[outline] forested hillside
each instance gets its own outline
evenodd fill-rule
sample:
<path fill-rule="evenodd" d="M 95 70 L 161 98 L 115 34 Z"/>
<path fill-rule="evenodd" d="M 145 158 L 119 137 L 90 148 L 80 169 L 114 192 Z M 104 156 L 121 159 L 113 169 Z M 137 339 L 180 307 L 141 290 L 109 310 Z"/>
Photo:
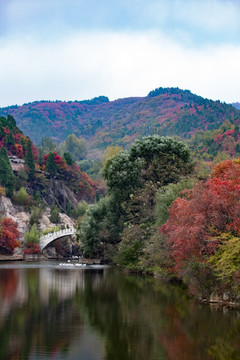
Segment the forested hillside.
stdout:
<path fill-rule="evenodd" d="M 93 201 L 96 193 L 97 185 L 75 164 L 68 152 L 64 153 L 63 157 L 59 156 L 56 152 L 49 152 L 40 160 L 38 150 L 31 141 L 16 125 L 15 119 L 10 115 L 6 118 L 0 117 L 0 183 L 5 189 L 6 194 L 11 197 L 17 191 L 22 188 L 26 188 L 28 194 L 36 196 L 36 192 L 49 206 L 56 200 L 58 206 L 65 211 L 67 210 L 68 200 L 72 207 L 77 206 L 78 201 L 82 200 Z M 68 188 L 68 196 L 64 196 L 63 186 L 66 192 Z M 59 187 L 59 197 L 54 195 Z"/>
<path fill-rule="evenodd" d="M 239 210 L 240 188 L 239 184 L 240 174 L 240 158 L 222 161 L 214 167 L 210 177 L 203 178 L 194 168 L 190 152 L 185 143 L 172 137 L 161 137 L 154 135 L 137 140 L 132 144 L 129 150 L 121 151 L 106 161 L 103 173 L 107 183 L 108 195 L 95 204 L 90 205 L 79 226 L 78 234 L 82 244 L 83 253 L 87 256 L 99 256 L 113 261 L 125 269 L 136 272 L 151 274 L 168 281 L 177 280 L 185 284 L 190 294 L 206 302 L 214 297 L 221 302 L 239 302 L 240 281 L 239 272 L 240 250 L 240 223 Z"/>
<path fill-rule="evenodd" d="M 153 134 L 164 135 L 177 135 L 188 140 L 197 130 L 210 130 L 217 129 L 226 120 L 236 122 L 240 117 L 240 112 L 232 106 L 218 101 L 209 100 L 193 94 L 189 91 L 176 88 L 160 88 L 150 92 L 146 97 L 139 98 L 133 97 L 110 101 L 104 96 L 87 101 L 64 102 L 60 101 L 53 102 L 47 101 L 40 101 L 27 104 L 0 109 L 0 115 L 6 116 L 11 113 L 16 119 L 19 128 L 31 138 L 35 144 L 40 144 L 42 137 L 48 136 L 58 143 L 65 140 L 68 135 L 73 133 L 80 137 L 87 138 L 89 148 L 98 148 L 103 149 L 110 145 L 128 146 L 137 138 Z"/>

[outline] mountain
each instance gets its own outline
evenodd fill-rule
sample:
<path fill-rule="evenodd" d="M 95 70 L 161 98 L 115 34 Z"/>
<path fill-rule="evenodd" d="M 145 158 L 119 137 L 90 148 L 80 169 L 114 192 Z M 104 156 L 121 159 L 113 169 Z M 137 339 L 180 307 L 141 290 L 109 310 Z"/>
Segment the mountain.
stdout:
<path fill-rule="evenodd" d="M 230 104 L 237 109 L 240 110 L 240 103 L 239 102 L 235 102 L 235 103 Z"/>
<path fill-rule="evenodd" d="M 48 155 L 46 155 L 42 163 L 38 164 L 38 151 L 29 138 L 17 127 L 15 119 L 10 114 L 6 118 L 0 116 L 0 152 L 1 156 L 0 167 L 0 189 L 6 188 L 7 195 L 11 196 L 19 191 L 20 187 L 26 189 L 27 193 L 34 198 L 38 194 L 44 203 L 50 206 L 55 203 L 62 211 L 66 212 L 68 208 L 76 209 L 79 201 L 84 200 L 89 202 L 93 202 L 99 186 L 93 181 L 82 171 L 80 167 L 70 161 L 70 163 L 56 153 L 52 153 L 52 163 L 53 171 L 48 163 Z"/>
<path fill-rule="evenodd" d="M 159 88 L 152 91 L 145 97 L 133 97 L 110 101 L 104 96 L 85 101 L 58 101 L 54 102 L 48 101 L 39 101 L 19 106 L 12 106 L 0 109 L 0 115 L 5 116 L 9 114 L 14 116 L 20 129 L 29 136 L 36 144 L 40 143 L 42 137 L 48 136 L 59 143 L 64 140 L 69 134 L 74 133 L 79 137 L 84 137 L 87 141 L 89 148 L 96 148 L 103 149 L 109 145 L 118 145 L 126 147 L 136 139 L 143 136 L 155 134 L 164 135 L 177 135 L 186 139 L 190 138 L 198 130 L 213 130 L 219 128 L 225 120 L 236 123 L 240 117 L 240 111 L 231 105 L 206 99 L 193 94 L 188 90 L 183 90 L 176 88 Z"/>
<path fill-rule="evenodd" d="M 204 160 L 210 161 L 217 157 L 218 161 L 230 157 L 240 157 L 240 136 L 239 125 L 236 123 L 234 124 L 227 120 L 216 130 L 204 131 L 197 131 L 194 135 L 189 141 L 189 145 L 194 157 L 200 158 Z"/>

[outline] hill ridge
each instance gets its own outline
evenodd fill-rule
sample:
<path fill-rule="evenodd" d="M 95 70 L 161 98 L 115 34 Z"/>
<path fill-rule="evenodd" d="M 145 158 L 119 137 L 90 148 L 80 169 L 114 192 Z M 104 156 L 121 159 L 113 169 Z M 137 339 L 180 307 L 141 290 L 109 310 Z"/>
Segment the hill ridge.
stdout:
<path fill-rule="evenodd" d="M 14 116 L 20 129 L 29 136 L 38 144 L 43 136 L 48 136 L 59 143 L 63 141 L 69 134 L 74 133 L 79 137 L 83 137 L 87 140 L 89 149 L 103 149 L 110 145 L 118 145 L 127 147 L 137 138 L 152 134 L 167 135 L 177 135 L 188 140 L 198 130 L 213 130 L 220 127 L 225 120 L 236 123 L 240 117 L 240 111 L 228 104 L 203 98 L 188 91 L 177 88 L 160 88 L 150 91 L 146 97 L 129 97 L 111 101 L 106 97 L 102 96 L 91 100 L 77 101 L 38 101 L 20 106 L 14 106 L 0 109 L 0 115 L 5 116 L 9 114 Z"/>

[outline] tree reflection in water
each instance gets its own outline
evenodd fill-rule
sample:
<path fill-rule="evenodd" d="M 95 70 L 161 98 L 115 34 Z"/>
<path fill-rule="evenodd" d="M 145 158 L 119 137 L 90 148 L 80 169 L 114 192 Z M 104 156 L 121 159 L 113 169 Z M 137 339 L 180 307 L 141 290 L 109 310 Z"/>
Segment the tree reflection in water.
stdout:
<path fill-rule="evenodd" d="M 233 360 L 240 358 L 240 317 L 238 311 L 228 309 L 226 313 L 210 307 L 197 304 L 187 298 L 181 288 L 160 283 L 153 279 L 127 275 L 113 269 L 75 269 L 43 268 L 31 269 L 21 267 L 5 269 L 0 267 L 0 359 L 83 359 L 96 360 L 100 359 L 113 360 L 155 360 L 159 359 L 174 360 L 206 359 Z"/>

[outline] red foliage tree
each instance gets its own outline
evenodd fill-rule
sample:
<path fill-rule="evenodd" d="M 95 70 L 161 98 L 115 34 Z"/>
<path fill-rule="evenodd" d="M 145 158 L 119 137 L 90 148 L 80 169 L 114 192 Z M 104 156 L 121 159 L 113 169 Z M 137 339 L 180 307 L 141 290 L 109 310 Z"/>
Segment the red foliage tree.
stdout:
<path fill-rule="evenodd" d="M 19 239 L 20 235 L 18 230 L 17 229 L 17 223 L 15 222 L 10 218 L 4 218 L 0 224 L 1 229 L 0 234 L 0 251 L 5 254 L 8 254 L 12 255 L 13 253 L 14 248 L 21 246 Z"/>
<path fill-rule="evenodd" d="M 175 260 L 175 270 L 178 271 L 184 263 L 194 257 L 203 262 L 206 256 L 213 253 L 219 243 L 218 236 L 223 232 L 231 232 L 240 237 L 240 215 L 239 211 L 240 205 L 240 168 L 239 161 L 231 160 L 227 160 L 217 165 L 212 174 L 213 178 L 205 182 L 198 183 L 193 189 L 186 192 L 186 197 L 177 199 L 172 205 L 169 210 L 170 216 L 166 223 L 159 229 L 166 234 L 168 242 L 171 247 L 172 255 Z"/>

